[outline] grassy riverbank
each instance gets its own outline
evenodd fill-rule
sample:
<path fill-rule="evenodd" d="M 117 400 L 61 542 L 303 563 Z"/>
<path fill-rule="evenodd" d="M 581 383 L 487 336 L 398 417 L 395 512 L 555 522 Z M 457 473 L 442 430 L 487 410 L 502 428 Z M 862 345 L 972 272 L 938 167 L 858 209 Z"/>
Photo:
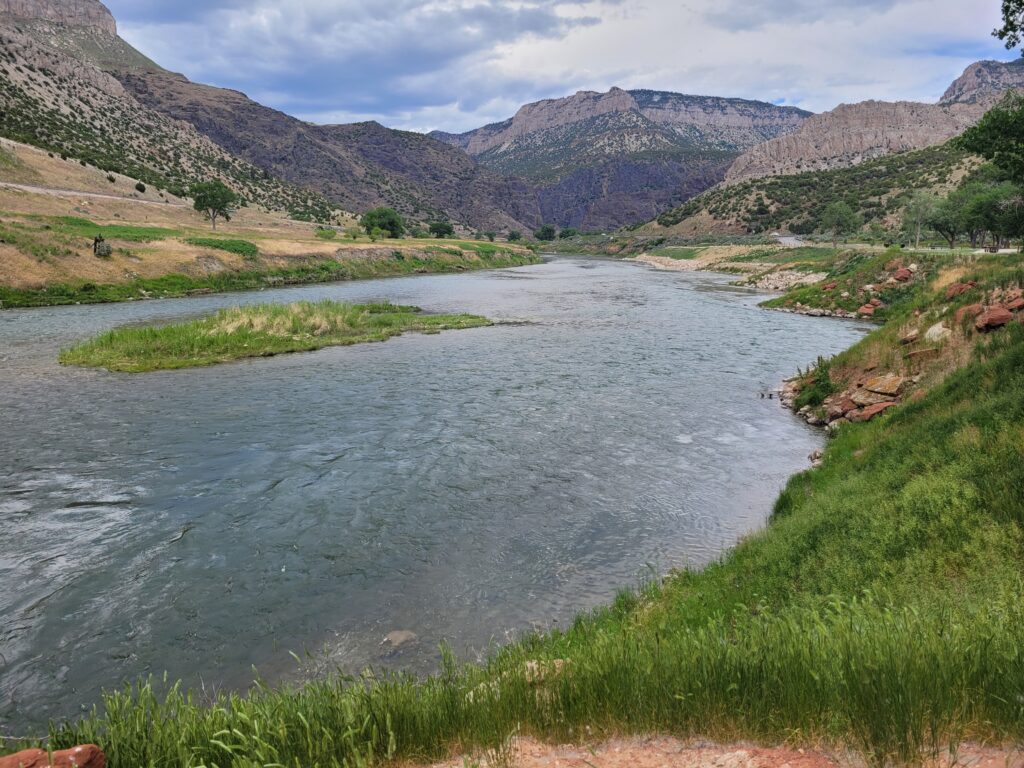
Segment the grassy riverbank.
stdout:
<path fill-rule="evenodd" d="M 237 268 L 208 274 L 169 273 L 155 277 L 138 277 L 124 282 L 98 283 L 80 280 L 66 283 L 53 283 L 37 288 L 17 288 L 0 286 L 0 308 L 16 308 L 79 304 L 104 303 L 151 298 L 170 298 L 206 293 L 258 290 L 271 287 L 431 273 L 440 274 L 482 269 L 496 269 L 538 263 L 540 258 L 526 251 L 515 251 L 475 244 L 464 249 L 460 245 L 412 247 L 403 244 L 394 247 L 356 250 L 348 254 L 290 258 L 288 266 L 275 266 L 273 262 L 240 264 Z"/>
<path fill-rule="evenodd" d="M 516 732 L 554 740 L 595 740 L 607 735 L 657 732 L 714 739 L 852 747 L 876 763 L 914 761 L 967 739 L 1010 744 L 1024 738 L 1024 329 L 1018 320 L 984 335 L 951 319 L 958 309 L 1020 285 L 1024 277 L 1020 258 L 964 260 L 954 256 L 931 265 L 911 292 L 892 301 L 886 324 L 839 358 L 833 376 L 847 375 L 854 369 L 920 365 L 900 339 L 908 327 L 948 321 L 951 331 L 917 391 L 875 421 L 845 425 L 828 445 L 823 465 L 794 477 L 777 502 L 771 525 L 701 572 L 679 572 L 620 598 L 609 608 L 579 618 L 569 629 L 529 637 L 495 652 L 485 665 L 461 664 L 445 657 L 442 673 L 425 680 L 383 676 L 318 681 L 300 689 L 257 687 L 246 695 L 208 698 L 148 686 L 107 697 L 105 713 L 53 728 L 52 747 L 95 741 L 107 750 L 112 768 L 142 765 L 367 765 L 376 760 L 437 758 L 453 753 L 496 748 Z M 954 279 L 976 284 L 951 300 L 949 286 Z"/>
<path fill-rule="evenodd" d="M 430 333 L 491 325 L 487 318 L 471 315 L 424 315 L 419 308 L 386 303 L 354 305 L 331 301 L 287 303 L 228 308 L 212 316 L 185 323 L 156 327 L 116 329 L 61 353 L 61 364 L 107 368 L 112 371 L 137 372 L 204 366 L 240 359 L 314 350 L 334 346 L 383 341 L 406 332 Z"/>

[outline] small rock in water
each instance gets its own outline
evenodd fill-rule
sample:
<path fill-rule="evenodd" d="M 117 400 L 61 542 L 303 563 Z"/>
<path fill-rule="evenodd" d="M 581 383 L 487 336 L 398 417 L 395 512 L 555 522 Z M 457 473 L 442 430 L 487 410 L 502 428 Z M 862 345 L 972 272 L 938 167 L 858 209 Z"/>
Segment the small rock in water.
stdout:
<path fill-rule="evenodd" d="M 387 646 L 392 649 L 395 650 L 415 642 L 419 637 L 413 632 L 405 630 L 397 630 L 391 632 L 386 635 L 381 643 L 382 646 Z"/>

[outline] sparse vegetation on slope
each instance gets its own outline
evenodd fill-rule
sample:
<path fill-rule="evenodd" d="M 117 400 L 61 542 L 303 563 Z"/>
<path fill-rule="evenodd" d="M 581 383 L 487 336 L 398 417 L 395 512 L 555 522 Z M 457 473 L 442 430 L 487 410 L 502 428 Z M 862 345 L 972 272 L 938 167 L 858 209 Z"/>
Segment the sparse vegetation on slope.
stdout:
<path fill-rule="evenodd" d="M 891 223 L 917 190 L 946 191 L 955 186 L 966 171 L 978 163 L 968 155 L 947 144 L 922 150 L 891 155 L 850 168 L 760 179 L 714 189 L 658 217 L 658 225 L 675 228 L 696 217 L 706 217 L 711 225 L 727 229 L 756 233 L 778 230 L 808 235 L 816 230 L 826 209 L 834 203 L 846 203 L 867 225 Z"/>

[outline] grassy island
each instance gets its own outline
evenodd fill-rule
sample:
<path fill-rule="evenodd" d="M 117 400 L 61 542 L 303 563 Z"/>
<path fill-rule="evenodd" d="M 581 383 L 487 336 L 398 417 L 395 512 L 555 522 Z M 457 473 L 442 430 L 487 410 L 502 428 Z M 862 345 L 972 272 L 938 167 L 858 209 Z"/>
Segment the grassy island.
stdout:
<path fill-rule="evenodd" d="M 427 315 L 418 308 L 387 303 L 355 305 L 326 300 L 318 302 L 297 302 L 289 304 L 265 304 L 224 309 L 212 316 L 188 322 L 158 327 L 118 328 L 63 352 L 60 356 L 61 364 L 99 367 L 122 372 L 142 372 L 210 365 L 239 359 L 313 350 L 333 346 L 382 341 L 405 332 L 437 333 L 443 330 L 490 326 L 488 318 L 472 315 Z"/>

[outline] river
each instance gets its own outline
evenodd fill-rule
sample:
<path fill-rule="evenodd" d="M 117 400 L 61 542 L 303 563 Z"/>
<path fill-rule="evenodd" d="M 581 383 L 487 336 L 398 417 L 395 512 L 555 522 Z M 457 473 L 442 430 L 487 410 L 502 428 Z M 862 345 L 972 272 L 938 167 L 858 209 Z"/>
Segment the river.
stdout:
<path fill-rule="evenodd" d="M 357 671 L 370 663 L 426 671 L 437 665 L 442 640 L 469 658 L 525 629 L 563 625 L 577 612 L 607 602 L 617 591 L 674 567 L 704 565 L 767 520 L 774 498 L 790 475 L 804 468 L 823 436 L 760 394 L 817 357 L 844 350 L 864 334 L 864 324 L 759 311 L 760 294 L 729 287 L 725 275 L 655 272 L 645 265 L 557 256 L 544 264 L 501 271 L 343 283 L 174 300 L 0 312 L 0 734 L 36 729 L 49 717 L 74 716 L 98 701 L 100 691 L 152 672 L 211 687 L 245 687 L 255 665 L 271 682 L 332 668 Z M 350 300 L 387 299 L 432 310 L 477 312 L 509 324 L 183 371 L 130 375 L 59 367 L 59 349 L 115 325 L 172 321 L 240 303 L 327 298 Z M 380 641 L 392 630 L 413 631 L 419 638 L 395 651 Z M 289 652 L 311 655 L 307 666 L 299 669 Z"/>

